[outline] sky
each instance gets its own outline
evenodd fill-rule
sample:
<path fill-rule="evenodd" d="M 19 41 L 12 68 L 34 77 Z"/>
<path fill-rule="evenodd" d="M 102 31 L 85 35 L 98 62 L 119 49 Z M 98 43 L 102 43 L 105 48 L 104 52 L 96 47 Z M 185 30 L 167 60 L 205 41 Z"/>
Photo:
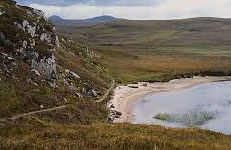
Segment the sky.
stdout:
<path fill-rule="evenodd" d="M 44 11 L 47 16 L 57 15 L 63 18 L 70 19 L 82 19 L 89 18 L 97 16 L 106 15 L 110 15 L 115 17 L 136 20 L 159 20 L 180 19 L 184 18 L 205 17 L 210 17 L 231 18 L 231 0 L 15 0 L 20 4 L 27 5 Z"/>

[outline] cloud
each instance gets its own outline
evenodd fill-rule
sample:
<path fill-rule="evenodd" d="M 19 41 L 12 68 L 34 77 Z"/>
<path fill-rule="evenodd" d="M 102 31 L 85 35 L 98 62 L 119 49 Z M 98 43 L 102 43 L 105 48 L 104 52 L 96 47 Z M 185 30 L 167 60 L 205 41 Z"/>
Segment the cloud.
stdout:
<path fill-rule="evenodd" d="M 58 6 L 62 7 L 74 5 L 82 5 L 99 6 L 147 6 L 159 4 L 161 2 L 165 1 L 166 0 L 17 0 L 18 3 L 23 4 L 36 4 L 52 6 Z"/>
<path fill-rule="evenodd" d="M 160 19 L 178 19 L 182 18 L 203 17 L 220 17 L 227 18 L 231 17 L 231 4 L 230 0 L 163 0 L 157 4 L 158 3 L 152 3 L 149 5 L 121 5 L 123 1 L 124 4 L 129 2 L 132 0 L 119 0 L 112 3 L 118 3 L 115 5 L 88 5 L 79 3 L 74 5 L 62 7 L 58 6 L 48 6 L 40 4 L 30 4 L 30 6 L 43 10 L 48 16 L 53 15 L 58 15 L 65 18 L 74 19 L 80 19 L 92 17 L 100 15 L 111 15 L 117 17 L 131 19 L 145 20 Z M 139 4 L 138 0 L 135 0 L 136 4 Z M 91 0 L 87 0 L 88 2 Z M 151 0 L 148 1 L 151 2 Z M 110 1 L 112 0 L 107 0 Z"/>

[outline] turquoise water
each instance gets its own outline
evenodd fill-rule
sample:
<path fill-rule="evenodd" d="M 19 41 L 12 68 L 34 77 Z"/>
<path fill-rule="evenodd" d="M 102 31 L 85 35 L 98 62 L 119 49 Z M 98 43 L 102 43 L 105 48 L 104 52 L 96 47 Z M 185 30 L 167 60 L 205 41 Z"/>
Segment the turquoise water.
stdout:
<path fill-rule="evenodd" d="M 147 95 L 141 98 L 135 106 L 133 111 L 134 119 L 133 123 L 140 124 L 152 124 L 161 125 L 169 127 L 197 127 L 211 130 L 228 134 L 231 134 L 231 81 L 224 82 L 216 82 L 200 84 L 188 89 L 181 90 L 177 91 L 155 93 Z"/>

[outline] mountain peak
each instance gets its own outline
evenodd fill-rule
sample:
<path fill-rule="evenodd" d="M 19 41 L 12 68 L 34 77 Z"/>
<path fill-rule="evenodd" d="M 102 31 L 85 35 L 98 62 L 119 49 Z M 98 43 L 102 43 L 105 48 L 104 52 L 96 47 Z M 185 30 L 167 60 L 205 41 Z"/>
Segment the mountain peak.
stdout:
<path fill-rule="evenodd" d="M 112 16 L 107 15 L 103 15 L 101 16 L 97 16 L 93 18 L 85 19 L 86 20 L 93 20 L 104 21 L 109 21 L 118 19 Z"/>
<path fill-rule="evenodd" d="M 88 25 L 92 25 L 101 23 L 105 23 L 113 21 L 120 20 L 117 18 L 112 16 L 106 15 L 98 16 L 91 18 L 75 20 L 71 19 L 63 19 L 59 16 L 54 16 L 56 15 L 49 17 L 49 20 L 54 24 L 60 26 L 58 25 L 69 26 Z"/>
<path fill-rule="evenodd" d="M 57 15 L 53 15 L 48 18 L 51 20 L 61 20 L 63 19 L 59 16 Z"/>

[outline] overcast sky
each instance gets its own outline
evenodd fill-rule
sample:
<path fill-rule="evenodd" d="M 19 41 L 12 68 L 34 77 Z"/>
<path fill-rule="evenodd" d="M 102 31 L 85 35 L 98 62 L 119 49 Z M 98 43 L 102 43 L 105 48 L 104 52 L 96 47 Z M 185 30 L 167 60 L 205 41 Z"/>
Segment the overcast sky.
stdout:
<path fill-rule="evenodd" d="M 43 10 L 48 16 L 54 15 L 58 15 L 64 18 L 73 19 L 80 19 L 93 17 L 103 15 L 110 15 L 121 18 L 132 19 L 145 20 L 168 19 L 176 19 L 198 17 L 214 17 L 231 18 L 231 0 L 16 0 L 21 4 L 27 5 L 35 8 Z"/>

